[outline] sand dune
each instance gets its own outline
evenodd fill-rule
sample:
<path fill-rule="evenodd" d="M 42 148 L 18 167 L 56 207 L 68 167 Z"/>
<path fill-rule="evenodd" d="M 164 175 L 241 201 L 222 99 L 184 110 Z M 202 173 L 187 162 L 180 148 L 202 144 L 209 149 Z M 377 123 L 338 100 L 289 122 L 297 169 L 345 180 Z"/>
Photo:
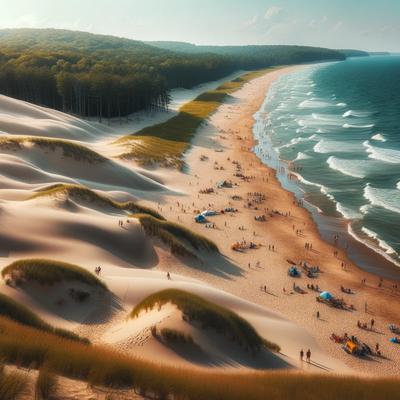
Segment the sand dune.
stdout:
<path fill-rule="evenodd" d="M 100 134 L 101 130 L 93 125 L 80 119 L 58 111 L 42 107 L 20 100 L 14 99 L 0 94 L 0 131 L 6 134 L 19 135 L 27 135 L 53 137 L 71 139 L 89 140 Z"/>

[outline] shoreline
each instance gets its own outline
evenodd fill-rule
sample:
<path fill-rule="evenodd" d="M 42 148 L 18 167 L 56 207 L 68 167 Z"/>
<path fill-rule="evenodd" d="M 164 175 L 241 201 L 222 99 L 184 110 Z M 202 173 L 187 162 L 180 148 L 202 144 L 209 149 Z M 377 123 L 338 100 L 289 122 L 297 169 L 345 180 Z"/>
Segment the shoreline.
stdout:
<path fill-rule="evenodd" d="M 297 173 L 290 170 L 290 162 L 280 158 L 278 154 L 273 147 L 268 137 L 261 138 L 265 126 L 268 103 L 266 93 L 266 97 L 260 108 L 254 115 L 253 138 L 254 138 L 253 151 L 263 164 L 275 171 L 275 175 L 281 185 L 283 190 L 294 194 L 298 200 L 302 200 L 304 208 L 308 210 L 316 224 L 321 238 L 331 245 L 335 246 L 335 244 L 332 239 L 335 234 L 340 234 L 341 239 L 336 244 L 359 268 L 385 279 L 400 281 L 400 268 L 390 256 L 383 254 L 383 250 L 365 241 L 352 231 L 352 226 L 353 220 L 348 219 L 343 216 L 334 216 L 326 214 L 315 204 L 308 200 L 309 193 L 302 188 L 297 182 L 301 181 L 302 177 L 299 178 Z M 280 166 L 285 168 L 284 173 L 278 173 Z M 293 180 L 288 179 L 288 173 L 297 178 Z M 326 198 L 326 202 L 331 203 L 336 207 L 336 203 Z M 260 139 L 263 139 L 263 145 L 259 147 Z M 268 157 L 263 157 L 266 149 Z"/>
<path fill-rule="evenodd" d="M 226 259 L 240 269 L 240 274 L 222 277 L 205 270 L 189 268 L 185 263 L 159 267 L 184 275 L 189 275 L 221 289 L 278 312 L 303 327 L 316 338 L 319 345 L 331 356 L 343 361 L 357 372 L 382 375 L 392 374 L 397 370 L 394 364 L 382 367 L 382 373 L 373 368 L 365 368 L 363 361 L 347 355 L 328 338 L 332 332 L 340 334 L 344 332 L 360 334 L 366 342 L 373 346 L 378 339 L 373 332 L 359 333 L 356 323 L 373 315 L 385 333 L 379 339 L 383 354 L 390 354 L 392 350 L 387 342 L 387 324 L 400 322 L 400 315 L 392 305 L 394 298 L 400 297 L 400 292 L 392 288 L 393 281 L 384 281 L 382 287 L 378 287 L 379 277 L 358 268 L 342 250 L 336 248 L 322 239 L 316 223 L 307 209 L 298 206 L 294 195 L 283 188 L 275 174 L 275 170 L 265 165 L 252 150 L 256 141 L 253 136 L 254 116 L 264 103 L 269 86 L 281 75 L 304 66 L 292 66 L 273 71 L 247 84 L 222 105 L 197 134 L 186 159 L 189 170 L 186 175 L 172 174 L 168 183 L 186 193 L 186 198 L 168 195 L 161 203 L 162 211 L 167 218 L 180 223 L 208 237 L 216 243 Z M 297 283 L 308 292 L 302 296 L 289 290 L 294 281 L 287 275 L 288 259 L 298 261 L 305 260 L 310 265 L 319 265 L 323 272 L 317 280 L 306 280 L 318 284 L 322 290 L 328 290 L 355 306 L 356 311 L 349 313 L 318 304 L 313 293 L 308 291 L 303 276 Z M 269 210 L 280 210 L 283 214 L 268 217 L 265 223 L 255 221 L 254 217 L 263 213 L 252 208 L 242 207 L 240 202 L 232 202 L 231 195 L 235 194 L 245 198 L 252 192 L 265 193 L 266 201 L 262 206 Z M 208 229 L 194 222 L 194 209 L 224 209 L 229 203 L 238 208 L 238 213 L 221 215 L 209 219 L 216 224 L 216 229 Z M 262 246 L 259 250 L 237 253 L 232 251 L 231 243 L 252 238 Z M 210 194 L 199 194 L 199 189 L 216 186 L 217 182 L 224 179 L 231 180 L 236 184 L 233 188 L 220 189 Z M 233 177 L 232 159 L 240 163 L 246 175 L 255 175 L 247 183 Z M 340 285 L 351 288 L 356 294 L 352 296 L 340 293 Z M 260 283 L 266 283 L 270 296 L 259 292 Z M 313 251 L 304 249 L 305 242 L 313 242 Z M 324 323 L 314 317 L 317 310 L 324 316 Z M 268 251 L 268 244 L 275 246 L 275 251 Z M 294 226 L 302 232 L 298 236 L 294 231 Z M 368 303 L 368 313 L 364 312 L 364 303 Z M 207 160 L 200 161 L 201 155 L 207 155 Z M 182 210 L 176 208 L 177 200 Z M 243 224 L 244 231 L 237 228 Z M 366 278 L 366 285 L 360 282 Z M 396 357 L 400 363 L 400 353 Z M 333 256 L 335 249 L 339 254 Z M 340 268 L 343 261 L 345 268 Z"/>

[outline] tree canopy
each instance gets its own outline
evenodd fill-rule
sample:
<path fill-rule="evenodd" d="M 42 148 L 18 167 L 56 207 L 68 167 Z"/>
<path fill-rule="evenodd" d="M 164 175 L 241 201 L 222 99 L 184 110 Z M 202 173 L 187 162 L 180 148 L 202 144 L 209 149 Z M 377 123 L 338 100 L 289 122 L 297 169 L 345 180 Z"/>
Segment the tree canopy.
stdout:
<path fill-rule="evenodd" d="M 328 59 L 344 59 L 343 55 L 333 50 L 298 46 L 201 46 L 187 45 L 197 51 L 181 51 L 181 45 L 162 45 L 158 43 L 151 44 L 123 38 L 57 29 L 0 29 L 0 93 L 31 102 L 82 116 L 97 116 L 100 120 L 104 117 L 126 116 L 136 111 L 153 108 L 164 109 L 168 106 L 170 89 L 177 87 L 189 88 L 207 81 L 219 79 L 236 70 L 252 70 L 273 65 L 290 64 Z"/>

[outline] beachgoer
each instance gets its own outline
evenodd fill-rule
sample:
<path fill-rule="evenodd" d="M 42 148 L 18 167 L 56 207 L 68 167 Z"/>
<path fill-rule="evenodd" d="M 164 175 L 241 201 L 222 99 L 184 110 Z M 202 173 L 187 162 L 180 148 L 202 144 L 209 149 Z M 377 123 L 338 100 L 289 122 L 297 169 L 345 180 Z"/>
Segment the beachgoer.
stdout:
<path fill-rule="evenodd" d="M 316 316 L 317 314 L 317 319 L 321 318 L 320 317 L 320 313 L 318 310 L 317 312 Z"/>
<path fill-rule="evenodd" d="M 303 349 L 301 349 L 300 354 L 300 359 L 302 362 L 304 357 L 304 353 Z"/>
<path fill-rule="evenodd" d="M 311 353 L 310 349 L 308 349 L 306 355 L 307 362 L 310 362 L 311 358 Z"/>
<path fill-rule="evenodd" d="M 167 279 L 170 280 L 171 278 L 171 276 L 169 272 L 167 272 Z"/>

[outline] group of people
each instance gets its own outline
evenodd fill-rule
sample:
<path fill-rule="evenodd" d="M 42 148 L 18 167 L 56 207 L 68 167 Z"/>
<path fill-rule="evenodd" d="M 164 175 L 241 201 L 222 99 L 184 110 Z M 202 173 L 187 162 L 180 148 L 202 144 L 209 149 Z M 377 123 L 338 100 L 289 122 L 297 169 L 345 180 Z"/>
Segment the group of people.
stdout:
<path fill-rule="evenodd" d="M 306 356 L 306 361 L 309 362 L 311 361 L 311 351 L 309 348 L 305 354 Z M 303 361 L 304 359 L 304 353 L 303 349 L 301 349 L 300 354 L 300 361 Z"/>

